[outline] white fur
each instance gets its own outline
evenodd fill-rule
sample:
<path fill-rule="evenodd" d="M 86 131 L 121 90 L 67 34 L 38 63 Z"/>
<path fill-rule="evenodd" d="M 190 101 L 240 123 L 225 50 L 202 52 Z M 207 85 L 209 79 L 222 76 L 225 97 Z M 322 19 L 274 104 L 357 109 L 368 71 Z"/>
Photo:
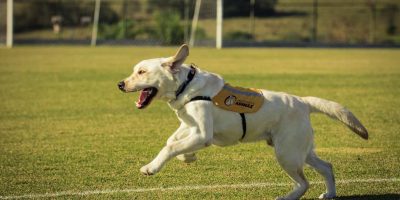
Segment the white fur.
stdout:
<path fill-rule="evenodd" d="M 265 100 L 263 105 L 258 112 L 246 114 L 247 130 L 246 137 L 242 140 L 242 126 L 240 117 L 238 113 L 222 110 L 209 101 L 188 101 L 195 96 L 215 96 L 225 84 L 224 80 L 218 75 L 197 69 L 197 73 L 192 81 L 180 96 L 175 98 L 175 91 L 185 81 L 190 68 L 183 63 L 189 52 L 188 47 L 184 44 L 173 57 L 165 58 L 160 58 L 142 61 L 134 67 L 134 73 L 125 80 L 125 91 L 137 91 L 147 87 L 157 87 L 159 91 L 156 98 L 165 100 L 176 114 L 181 123 L 180 127 L 170 136 L 166 145 L 150 163 L 144 166 L 139 170 L 146 175 L 153 175 L 160 171 L 167 161 L 175 157 L 185 162 L 192 162 L 196 160 L 195 152 L 210 145 L 225 146 L 232 145 L 242 142 L 251 142 L 264 140 L 274 148 L 278 162 L 295 183 L 295 189 L 281 199 L 299 199 L 310 186 L 303 173 L 303 165 L 307 164 L 316 169 L 325 179 L 327 192 L 321 195 L 322 199 L 334 198 L 336 194 L 334 177 L 331 164 L 318 158 L 313 149 L 313 131 L 310 121 L 310 112 L 321 112 L 342 122 L 362 137 L 367 138 L 368 134 L 366 130 L 352 113 L 337 103 L 314 97 L 300 97 L 284 93 L 262 90 Z M 143 74 L 139 75 L 138 70 L 145 70 Z"/>

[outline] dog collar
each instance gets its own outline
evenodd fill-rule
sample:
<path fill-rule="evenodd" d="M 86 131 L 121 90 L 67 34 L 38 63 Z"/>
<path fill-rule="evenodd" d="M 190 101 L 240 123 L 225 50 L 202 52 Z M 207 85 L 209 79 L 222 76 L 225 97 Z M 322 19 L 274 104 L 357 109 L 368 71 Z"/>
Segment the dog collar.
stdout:
<path fill-rule="evenodd" d="M 176 94 L 176 98 L 178 98 L 178 97 L 185 89 L 193 79 L 196 73 L 196 69 L 197 68 L 193 67 L 193 63 L 190 67 L 190 70 L 187 76 L 187 78 L 179 87 L 175 94 Z"/>

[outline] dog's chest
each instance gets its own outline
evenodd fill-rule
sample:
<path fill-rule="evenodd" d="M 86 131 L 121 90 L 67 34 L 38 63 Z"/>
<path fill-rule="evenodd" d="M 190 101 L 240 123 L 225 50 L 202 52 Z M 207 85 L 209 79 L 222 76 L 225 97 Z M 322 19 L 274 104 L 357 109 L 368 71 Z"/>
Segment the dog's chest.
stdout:
<path fill-rule="evenodd" d="M 214 132 L 213 134 L 214 142 L 213 140 L 214 145 L 223 146 L 232 145 L 237 143 L 241 137 L 242 137 L 243 133 L 242 125 L 240 117 L 241 116 L 236 113 L 232 112 L 223 110 L 219 108 L 215 107 L 213 110 L 213 128 Z"/>

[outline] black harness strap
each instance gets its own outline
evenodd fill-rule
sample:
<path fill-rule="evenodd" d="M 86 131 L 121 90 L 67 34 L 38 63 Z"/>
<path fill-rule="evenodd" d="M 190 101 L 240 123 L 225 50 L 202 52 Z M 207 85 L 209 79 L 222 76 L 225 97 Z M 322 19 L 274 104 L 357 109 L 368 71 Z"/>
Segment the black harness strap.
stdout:
<path fill-rule="evenodd" d="M 191 68 L 187 76 L 187 79 L 181 84 L 176 92 L 176 99 L 181 94 L 193 79 L 196 73 L 196 68 L 191 65 L 190 68 Z M 242 135 L 241 140 L 243 140 L 246 134 L 246 118 L 244 113 L 239 113 L 241 118 L 243 134 Z M 210 97 L 206 96 L 196 96 L 191 99 L 190 100 L 189 102 L 201 100 L 208 101 L 212 101 Z"/>
<path fill-rule="evenodd" d="M 243 134 L 241 139 L 242 141 L 245 136 L 246 134 L 246 128 L 247 130 L 246 123 L 246 118 L 244 113 L 239 113 L 241 117 L 242 125 Z"/>
<path fill-rule="evenodd" d="M 190 70 L 187 76 L 187 79 L 180 85 L 175 94 L 176 94 L 176 98 L 178 98 L 178 97 L 185 89 L 193 79 L 196 73 L 196 68 L 191 65 L 190 68 Z"/>
<path fill-rule="evenodd" d="M 241 140 L 243 140 L 246 134 L 247 127 L 246 126 L 246 118 L 244 113 L 239 113 L 240 117 L 241 117 L 242 127 L 243 134 L 242 135 Z M 210 97 L 206 96 L 196 96 L 192 98 L 189 102 L 201 100 L 208 101 L 212 101 Z"/>
<path fill-rule="evenodd" d="M 206 96 L 195 96 L 197 97 L 193 97 L 189 102 L 195 101 L 199 100 L 212 101 L 210 97 Z"/>

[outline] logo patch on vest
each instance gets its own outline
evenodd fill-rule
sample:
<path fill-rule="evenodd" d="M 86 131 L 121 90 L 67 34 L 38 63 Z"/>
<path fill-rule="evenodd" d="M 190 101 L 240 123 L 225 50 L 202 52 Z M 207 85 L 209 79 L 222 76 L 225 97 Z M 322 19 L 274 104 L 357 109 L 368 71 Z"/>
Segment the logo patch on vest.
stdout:
<path fill-rule="evenodd" d="M 236 96 L 231 95 L 227 97 L 224 102 L 226 106 L 230 106 L 236 103 Z"/>
<path fill-rule="evenodd" d="M 228 85 L 230 84 L 225 84 L 221 91 L 217 95 L 212 98 L 213 103 L 217 106 L 223 109 L 230 111 L 241 113 L 248 113 L 257 112 L 263 103 L 264 99 L 262 92 L 258 89 L 248 88 L 235 87 Z"/>

